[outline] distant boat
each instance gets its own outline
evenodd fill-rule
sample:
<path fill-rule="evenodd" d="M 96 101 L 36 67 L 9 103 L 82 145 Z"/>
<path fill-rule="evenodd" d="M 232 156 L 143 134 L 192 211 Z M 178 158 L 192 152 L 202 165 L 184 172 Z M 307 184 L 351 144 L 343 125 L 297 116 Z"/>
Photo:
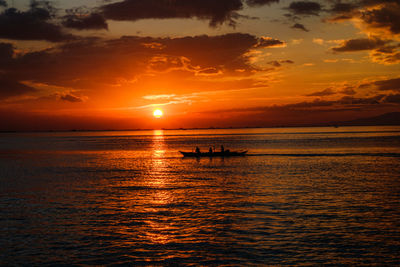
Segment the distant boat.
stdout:
<path fill-rule="evenodd" d="M 227 157 L 244 156 L 248 152 L 246 151 L 231 151 L 227 150 L 223 152 L 204 152 L 200 153 L 196 152 L 190 152 L 178 151 L 185 157 Z"/>

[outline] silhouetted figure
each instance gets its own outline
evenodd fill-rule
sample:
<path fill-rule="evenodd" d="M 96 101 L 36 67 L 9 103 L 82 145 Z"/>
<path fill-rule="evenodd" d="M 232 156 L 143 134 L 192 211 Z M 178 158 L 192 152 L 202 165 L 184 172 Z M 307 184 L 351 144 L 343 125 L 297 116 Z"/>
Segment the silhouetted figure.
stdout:
<path fill-rule="evenodd" d="M 200 150 L 199 147 L 196 147 L 195 152 L 198 154 L 200 154 Z"/>
<path fill-rule="evenodd" d="M 224 147 L 225 146 L 221 145 L 221 152 L 224 153 L 225 152 Z"/>
<path fill-rule="evenodd" d="M 209 148 L 209 153 L 212 154 L 213 152 L 212 147 Z"/>

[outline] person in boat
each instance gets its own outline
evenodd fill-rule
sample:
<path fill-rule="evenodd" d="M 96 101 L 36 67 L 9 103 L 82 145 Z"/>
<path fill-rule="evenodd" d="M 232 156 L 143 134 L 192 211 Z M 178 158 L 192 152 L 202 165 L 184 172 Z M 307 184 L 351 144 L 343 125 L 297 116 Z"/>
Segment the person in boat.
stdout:
<path fill-rule="evenodd" d="M 225 146 L 221 145 L 221 153 L 224 153 L 225 152 L 224 147 Z"/>
<path fill-rule="evenodd" d="M 209 150 L 209 154 L 212 154 L 213 152 L 212 147 L 210 147 Z"/>
<path fill-rule="evenodd" d="M 200 154 L 200 151 L 199 147 L 196 146 L 195 152 L 198 154 Z"/>

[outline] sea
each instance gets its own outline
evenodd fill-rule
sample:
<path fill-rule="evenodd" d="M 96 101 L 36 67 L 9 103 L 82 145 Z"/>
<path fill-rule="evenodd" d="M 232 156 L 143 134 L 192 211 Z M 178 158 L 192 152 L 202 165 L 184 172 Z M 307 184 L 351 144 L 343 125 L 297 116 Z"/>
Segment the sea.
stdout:
<path fill-rule="evenodd" d="M 0 266 L 85 266 L 90 265 L 113 266 L 186 266 L 354 265 L 400 266 L 400 126 L 378 126 L 374 127 L 337 127 L 175 130 L 0 133 Z M 207 158 L 183 158 L 179 151 L 193 151 L 197 145 L 202 151 L 208 151 L 210 147 L 218 151 L 221 145 L 230 150 L 249 150 L 246 157 Z"/>

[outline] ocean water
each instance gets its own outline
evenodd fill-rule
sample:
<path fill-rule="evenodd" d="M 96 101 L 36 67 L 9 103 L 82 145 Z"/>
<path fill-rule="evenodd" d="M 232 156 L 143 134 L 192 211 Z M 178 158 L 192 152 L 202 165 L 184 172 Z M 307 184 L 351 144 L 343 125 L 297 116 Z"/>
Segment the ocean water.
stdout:
<path fill-rule="evenodd" d="M 23 133 L 0 133 L 0 265 L 141 265 L 145 266 L 186 265 L 238 266 L 271 265 L 400 265 L 400 127 L 334 127 L 328 128 L 302 128 L 154 131 Z M 230 150 L 248 150 L 248 156 L 227 158 L 182 158 L 178 150 L 191 151 L 198 145 L 204 152 L 212 145 L 218 149 L 221 145 Z"/>

